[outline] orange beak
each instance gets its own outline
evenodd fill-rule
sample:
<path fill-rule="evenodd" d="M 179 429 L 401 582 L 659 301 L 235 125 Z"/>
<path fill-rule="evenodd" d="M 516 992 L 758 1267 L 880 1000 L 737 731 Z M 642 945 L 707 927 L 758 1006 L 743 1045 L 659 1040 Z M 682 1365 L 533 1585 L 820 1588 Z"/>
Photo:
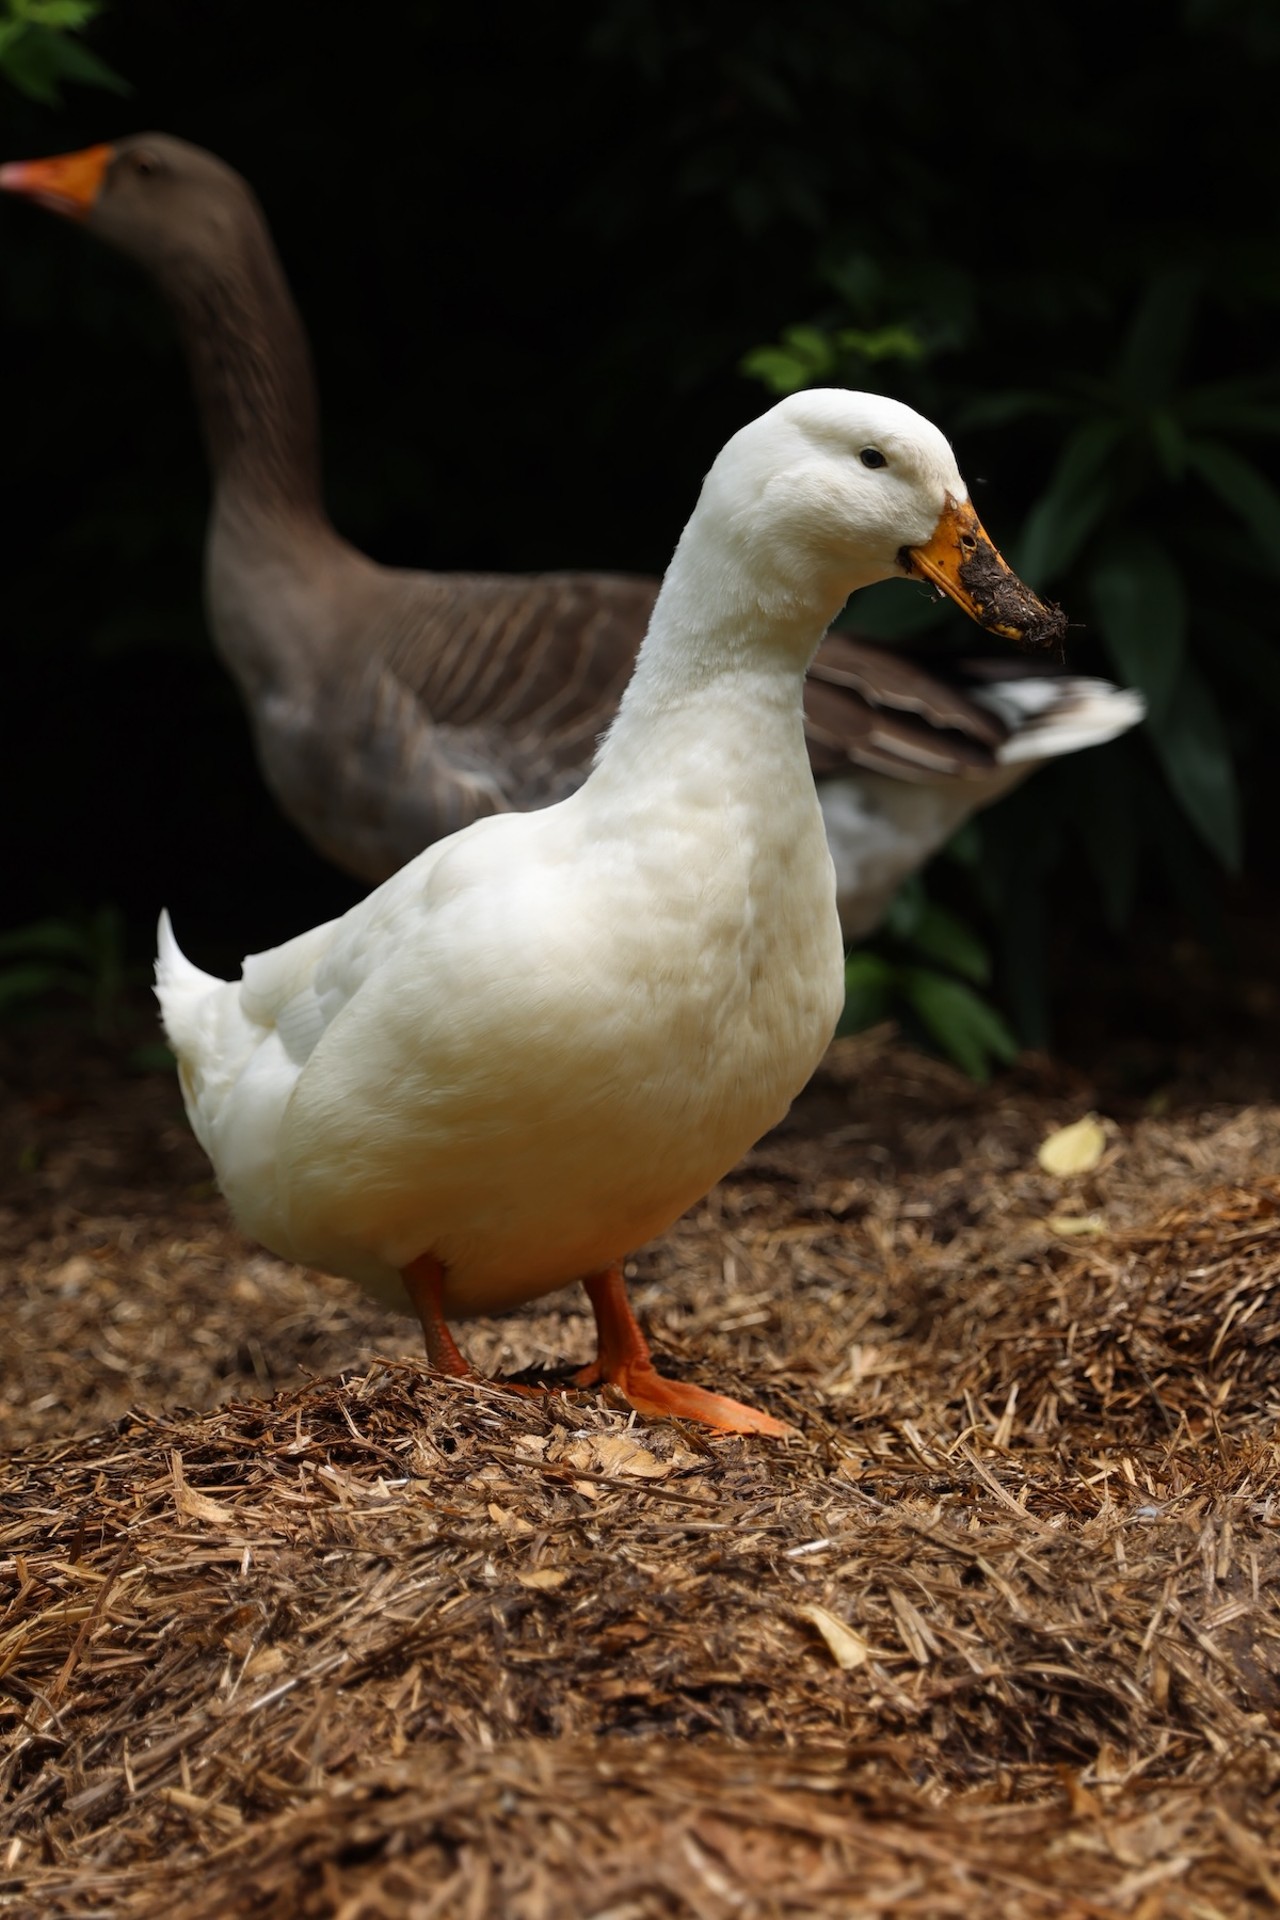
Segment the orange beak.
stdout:
<path fill-rule="evenodd" d="M 1060 607 L 1040 600 L 1009 567 L 987 535 L 970 503 L 949 499 L 929 540 L 919 547 L 903 548 L 898 560 L 906 573 L 931 580 L 982 627 L 1027 646 L 1059 645 L 1065 638 L 1068 620 Z"/>
<path fill-rule="evenodd" d="M 30 198 L 52 211 L 77 219 L 83 219 L 95 202 L 113 151 L 109 145 L 101 144 L 77 152 L 31 161 L 10 163 L 0 167 L 0 188 Z"/>

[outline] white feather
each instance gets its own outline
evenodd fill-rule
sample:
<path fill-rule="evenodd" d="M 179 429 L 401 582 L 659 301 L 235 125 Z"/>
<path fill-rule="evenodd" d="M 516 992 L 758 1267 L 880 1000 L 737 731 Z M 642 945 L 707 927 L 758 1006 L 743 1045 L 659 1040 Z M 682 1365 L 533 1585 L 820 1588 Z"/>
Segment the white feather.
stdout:
<path fill-rule="evenodd" d="M 445 1264 L 450 1314 L 498 1309 L 608 1265 L 667 1226 L 781 1117 L 824 1051 L 842 1003 L 842 950 L 832 866 L 804 746 L 800 691 L 808 658 L 852 589 L 899 573 L 901 548 L 929 540 L 947 501 L 967 497 L 948 445 L 936 429 L 897 403 L 846 393 L 796 395 L 736 436 L 715 463 L 668 573 L 630 686 L 588 781 L 571 799 L 533 814 L 491 816 L 427 850 L 345 916 L 246 962 L 241 983 L 219 984 L 189 966 L 162 922 L 156 983 L 193 1123 L 242 1226 L 278 1253 L 352 1277 L 386 1298 L 403 1299 L 399 1271 L 426 1252 Z M 888 466 L 872 471 L 858 457 L 869 444 L 884 450 Z"/>

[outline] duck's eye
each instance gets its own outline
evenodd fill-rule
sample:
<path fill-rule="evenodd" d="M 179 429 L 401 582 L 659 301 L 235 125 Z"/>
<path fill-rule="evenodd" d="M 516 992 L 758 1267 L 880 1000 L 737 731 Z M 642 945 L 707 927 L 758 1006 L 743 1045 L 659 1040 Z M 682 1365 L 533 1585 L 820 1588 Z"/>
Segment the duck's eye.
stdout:
<path fill-rule="evenodd" d="M 875 469 L 883 468 L 888 464 L 887 458 L 882 451 L 873 447 L 869 447 L 862 450 L 859 457 L 863 465 L 868 468 Z"/>

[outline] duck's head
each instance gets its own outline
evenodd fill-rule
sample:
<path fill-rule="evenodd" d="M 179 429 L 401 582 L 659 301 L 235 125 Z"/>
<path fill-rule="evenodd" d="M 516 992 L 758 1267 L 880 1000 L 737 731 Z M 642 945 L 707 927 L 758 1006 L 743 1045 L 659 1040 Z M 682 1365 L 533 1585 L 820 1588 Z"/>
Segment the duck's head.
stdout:
<path fill-rule="evenodd" d="M 256 204 L 247 183 L 230 167 L 208 151 L 169 135 L 148 132 L 75 152 L 0 166 L 0 187 L 77 221 L 161 277 L 218 255 Z"/>
<path fill-rule="evenodd" d="M 716 518 L 757 579 L 769 573 L 783 593 L 810 590 L 836 607 L 859 587 L 901 575 L 925 579 L 942 589 L 982 627 L 1027 645 L 1048 645 L 1064 638 L 1067 622 L 1060 609 L 1037 598 L 1004 562 L 975 515 L 949 443 L 938 429 L 911 408 L 881 396 L 832 389 L 806 391 L 787 398 L 731 438 L 710 472 L 700 505 Z"/>

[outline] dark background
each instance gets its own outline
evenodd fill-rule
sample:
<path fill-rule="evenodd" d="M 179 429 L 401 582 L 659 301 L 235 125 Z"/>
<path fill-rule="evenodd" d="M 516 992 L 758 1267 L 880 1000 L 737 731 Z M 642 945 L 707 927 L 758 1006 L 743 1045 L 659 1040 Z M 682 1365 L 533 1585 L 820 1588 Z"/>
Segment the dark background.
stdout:
<path fill-rule="evenodd" d="M 1279 494 L 1275 492 L 1279 9 L 1260 0 L 1189 0 L 1162 8 L 905 0 L 783 6 L 611 0 L 597 6 L 269 5 L 260 0 L 121 0 L 87 35 L 132 93 L 68 85 L 57 108 L 3 88 L 3 158 L 65 150 L 150 126 L 214 147 L 255 184 L 313 339 L 322 394 L 329 504 L 340 529 L 380 560 L 433 567 L 661 569 L 719 444 L 774 396 L 741 362 L 799 322 L 814 329 L 785 351 L 830 356 L 819 377 L 883 389 L 924 408 L 950 434 L 992 536 L 1079 620 L 1072 661 L 1148 684 L 1162 713 L 1156 730 L 1040 776 L 982 828 L 978 870 L 944 869 L 938 882 L 996 948 L 1003 1000 L 1032 1039 L 1047 1035 L 1046 1006 L 1070 1000 L 1083 952 L 1142 976 L 1188 933 L 1229 967 L 1241 914 L 1260 941 L 1273 923 Z M 198 588 L 207 481 L 184 369 L 168 314 L 136 268 L 39 209 L 0 201 L 4 325 L 2 738 L 6 925 L 119 906 L 132 958 L 145 959 L 158 905 L 170 904 L 191 953 L 211 965 L 282 938 L 356 897 L 273 812 L 254 770 L 242 712 L 204 637 Z M 1186 457 L 1186 435 L 1203 430 L 1238 463 L 1211 473 Z M 1108 423 L 1109 447 L 1063 472 L 1064 449 L 1091 424 Z M 884 328 L 907 327 L 915 357 L 882 350 Z M 1146 622 L 1117 613 L 1117 577 Z"/>

